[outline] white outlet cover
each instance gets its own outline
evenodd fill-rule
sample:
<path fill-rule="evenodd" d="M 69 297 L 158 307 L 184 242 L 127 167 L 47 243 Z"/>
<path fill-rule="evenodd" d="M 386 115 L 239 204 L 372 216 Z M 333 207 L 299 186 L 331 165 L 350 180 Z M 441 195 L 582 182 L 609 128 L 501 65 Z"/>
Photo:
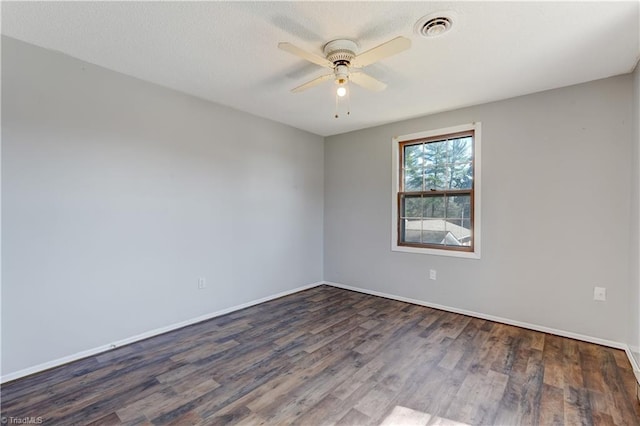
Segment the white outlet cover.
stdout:
<path fill-rule="evenodd" d="M 436 280 L 437 278 L 437 274 L 436 270 L 431 269 L 429 272 L 429 278 L 432 280 Z"/>
<path fill-rule="evenodd" d="M 606 301 L 606 288 L 602 287 L 594 287 L 594 300 L 599 301 Z"/>

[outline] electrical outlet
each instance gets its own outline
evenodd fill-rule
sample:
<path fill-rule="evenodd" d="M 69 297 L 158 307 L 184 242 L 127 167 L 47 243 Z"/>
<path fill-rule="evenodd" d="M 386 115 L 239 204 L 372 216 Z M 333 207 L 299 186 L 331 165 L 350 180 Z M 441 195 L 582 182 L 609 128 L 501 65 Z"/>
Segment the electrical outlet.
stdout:
<path fill-rule="evenodd" d="M 594 287 L 594 294 L 593 299 L 597 301 L 606 301 L 606 288 L 602 287 Z"/>
<path fill-rule="evenodd" d="M 198 280 L 198 289 L 202 289 L 206 288 L 206 281 L 204 277 L 200 277 Z"/>
<path fill-rule="evenodd" d="M 429 274 L 429 279 L 432 280 L 436 280 L 437 278 L 437 271 L 433 269 L 430 269 Z"/>

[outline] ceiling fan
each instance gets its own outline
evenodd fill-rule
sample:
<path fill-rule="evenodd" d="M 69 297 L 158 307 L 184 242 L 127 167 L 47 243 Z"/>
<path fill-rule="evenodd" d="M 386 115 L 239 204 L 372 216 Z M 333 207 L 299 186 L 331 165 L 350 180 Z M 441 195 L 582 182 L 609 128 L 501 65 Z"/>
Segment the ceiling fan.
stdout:
<path fill-rule="evenodd" d="M 306 51 L 292 44 L 285 42 L 278 43 L 278 47 L 283 50 L 315 64 L 332 70 L 334 72 L 323 75 L 294 88 L 290 91 L 294 93 L 300 92 L 332 79 L 338 84 L 337 95 L 343 97 L 346 93 L 346 84 L 350 81 L 366 89 L 374 91 L 380 91 L 385 89 L 387 85 L 365 73 L 360 69 L 381 60 L 411 48 L 411 41 L 407 38 L 400 36 L 388 41 L 362 53 L 357 54 L 358 44 L 350 39 L 339 39 L 331 41 L 325 44 L 323 49 L 324 57 Z"/>

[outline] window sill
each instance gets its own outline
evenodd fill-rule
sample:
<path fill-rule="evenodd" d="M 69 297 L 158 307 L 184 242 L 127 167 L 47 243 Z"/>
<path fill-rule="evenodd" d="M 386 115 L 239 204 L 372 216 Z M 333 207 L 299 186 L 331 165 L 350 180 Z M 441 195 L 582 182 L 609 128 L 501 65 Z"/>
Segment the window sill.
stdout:
<path fill-rule="evenodd" d="M 420 254 L 433 255 L 451 257 L 465 258 L 472 259 L 479 259 L 481 258 L 479 250 L 476 247 L 476 251 L 472 252 L 468 252 L 451 250 L 443 250 L 428 248 L 423 248 L 404 246 L 399 246 L 394 244 L 391 248 L 392 251 L 401 252 Z"/>

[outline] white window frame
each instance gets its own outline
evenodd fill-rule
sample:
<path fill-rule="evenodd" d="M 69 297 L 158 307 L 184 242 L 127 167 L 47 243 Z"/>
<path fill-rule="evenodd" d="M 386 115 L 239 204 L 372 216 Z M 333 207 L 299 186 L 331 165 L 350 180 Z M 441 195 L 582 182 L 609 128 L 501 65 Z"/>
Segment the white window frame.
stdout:
<path fill-rule="evenodd" d="M 391 233 L 391 251 L 476 259 L 481 258 L 481 122 L 474 122 L 468 124 L 425 131 L 392 138 L 392 185 L 391 204 L 392 208 Z M 398 245 L 398 210 L 399 174 L 399 155 L 400 143 L 407 141 L 461 132 L 474 130 L 474 147 L 474 193 L 473 224 L 473 251 L 469 252 L 432 248 L 411 247 Z"/>

